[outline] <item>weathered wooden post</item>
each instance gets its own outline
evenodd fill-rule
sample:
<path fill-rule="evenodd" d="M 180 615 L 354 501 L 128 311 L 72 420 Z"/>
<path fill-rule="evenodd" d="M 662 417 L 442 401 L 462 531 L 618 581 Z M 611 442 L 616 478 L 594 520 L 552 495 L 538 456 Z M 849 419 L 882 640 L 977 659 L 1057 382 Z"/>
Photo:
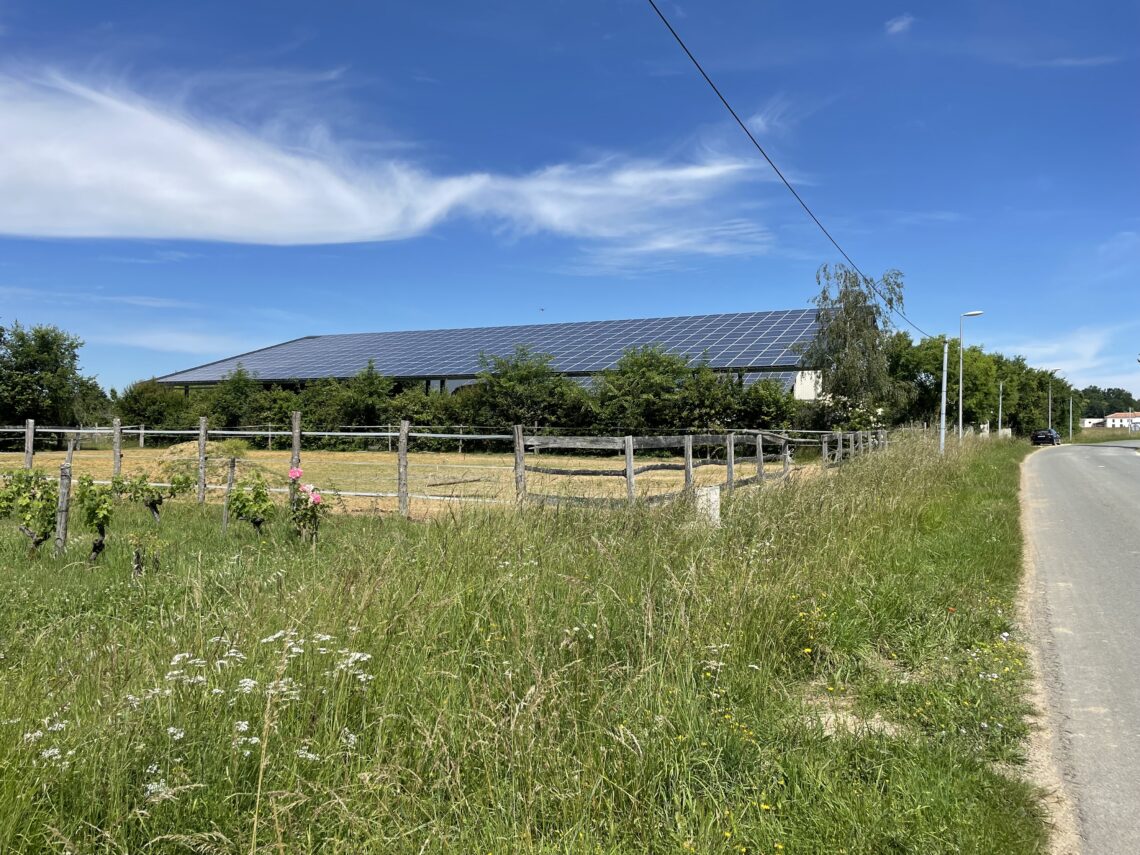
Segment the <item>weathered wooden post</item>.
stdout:
<path fill-rule="evenodd" d="M 198 503 L 204 503 L 206 496 L 206 457 L 208 422 L 207 417 L 203 416 L 199 418 L 198 452 L 198 466 L 197 497 Z"/>
<path fill-rule="evenodd" d="M 301 411 L 292 411 L 291 416 L 291 446 L 290 469 L 299 469 L 301 464 Z M 297 483 L 296 479 L 290 479 L 290 506 L 292 507 L 296 500 Z"/>
<path fill-rule="evenodd" d="M 632 436 L 624 436 L 624 442 L 625 464 L 625 473 L 627 496 L 628 502 L 633 502 L 635 498 L 634 450 L 634 440 Z"/>
<path fill-rule="evenodd" d="M 400 424 L 397 450 L 398 456 L 397 487 L 399 511 L 402 516 L 407 518 L 409 514 L 408 469 L 408 436 L 411 423 L 407 420 L 402 420 Z"/>
<path fill-rule="evenodd" d="M 758 432 L 756 438 L 757 477 L 760 482 L 764 482 L 766 477 L 763 444 L 763 436 L 762 432 Z"/>
<path fill-rule="evenodd" d="M 821 468 L 826 470 L 828 466 L 829 452 L 828 434 L 824 434 L 821 438 Z"/>
<path fill-rule="evenodd" d="M 523 425 L 513 425 L 514 447 L 514 474 L 516 499 L 520 504 L 526 499 L 526 491 L 525 452 Z"/>
<path fill-rule="evenodd" d="M 234 485 L 236 472 L 236 457 L 230 457 L 228 465 L 227 481 L 225 491 L 222 518 L 222 530 L 224 534 L 228 528 L 230 506 L 230 500 Z"/>
<path fill-rule="evenodd" d="M 834 432 L 836 444 L 836 462 L 838 466 L 843 463 L 844 451 L 843 434 L 838 430 Z"/>
<path fill-rule="evenodd" d="M 24 468 L 29 470 L 33 468 L 34 451 L 34 441 L 35 419 L 27 419 L 25 425 L 25 444 L 24 449 L 25 455 Z"/>
<path fill-rule="evenodd" d="M 68 522 L 72 475 L 71 470 L 71 448 L 69 443 L 68 459 L 60 465 L 60 474 L 56 521 L 55 542 L 54 540 L 55 552 L 58 556 L 63 553 L 66 547 L 68 534 Z"/>
<path fill-rule="evenodd" d="M 112 423 L 113 476 L 119 476 L 121 473 L 122 455 L 122 432 L 121 419 L 115 416 Z"/>
<path fill-rule="evenodd" d="M 693 436 L 688 434 L 683 437 L 684 475 L 684 486 L 686 490 L 692 490 L 694 481 L 693 470 Z"/>
<path fill-rule="evenodd" d="M 140 449 L 145 448 L 145 424 L 140 424 L 139 428 L 138 441 L 138 446 Z"/>
<path fill-rule="evenodd" d="M 789 450 L 789 444 L 788 440 L 785 436 L 781 443 L 781 454 L 783 462 L 783 477 L 788 477 L 790 470 L 791 460 Z"/>
<path fill-rule="evenodd" d="M 852 432 L 848 433 L 849 451 L 849 458 L 853 460 L 856 454 L 855 443 L 855 434 Z"/>
<path fill-rule="evenodd" d="M 733 492 L 734 486 L 735 452 L 735 434 L 729 433 L 725 437 L 726 451 L 726 486 L 729 493 Z"/>

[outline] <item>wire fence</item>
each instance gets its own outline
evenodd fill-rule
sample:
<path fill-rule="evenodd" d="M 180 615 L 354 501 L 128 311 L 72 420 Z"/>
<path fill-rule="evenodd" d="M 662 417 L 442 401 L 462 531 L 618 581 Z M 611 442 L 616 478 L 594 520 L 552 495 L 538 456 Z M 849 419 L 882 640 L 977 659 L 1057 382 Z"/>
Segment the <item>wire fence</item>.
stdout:
<path fill-rule="evenodd" d="M 24 439 L 24 451 L 0 452 L 0 470 L 20 468 L 55 468 L 70 459 L 70 473 L 103 482 L 117 476 L 165 486 L 177 475 L 192 475 L 199 501 L 221 500 L 233 483 L 255 475 L 264 479 L 273 493 L 284 496 L 290 489 L 289 469 L 301 467 L 304 482 L 314 484 L 344 510 L 386 512 L 423 516 L 448 503 L 578 502 L 604 504 L 634 501 L 663 501 L 700 488 L 733 489 L 789 477 L 793 472 L 815 467 L 824 469 L 887 444 L 886 432 L 846 432 L 743 430 L 717 434 L 646 432 L 621 436 L 558 428 L 410 425 L 359 426 L 331 431 L 302 431 L 299 412 L 285 431 L 266 424 L 213 430 L 203 418 L 196 429 L 158 430 L 116 422 L 109 427 L 81 428 L 38 426 L 29 420 L 24 426 L 0 427 L 0 438 Z M 351 442 L 351 447 L 330 447 L 330 441 Z"/>

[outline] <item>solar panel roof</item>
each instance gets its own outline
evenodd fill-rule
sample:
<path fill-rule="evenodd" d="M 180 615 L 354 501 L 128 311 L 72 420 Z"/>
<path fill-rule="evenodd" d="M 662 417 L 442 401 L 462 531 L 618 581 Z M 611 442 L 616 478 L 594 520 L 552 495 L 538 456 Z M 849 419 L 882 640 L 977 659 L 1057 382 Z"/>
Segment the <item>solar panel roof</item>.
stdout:
<path fill-rule="evenodd" d="M 510 356 L 519 345 L 550 356 L 557 371 L 573 375 L 588 375 L 614 366 L 628 348 L 653 345 L 696 359 L 706 357 L 712 368 L 747 372 L 787 370 L 798 368 L 800 348 L 816 334 L 817 309 L 794 310 L 513 326 L 308 336 L 160 377 L 158 382 L 175 385 L 217 383 L 240 366 L 263 382 L 351 377 L 363 370 L 371 359 L 380 374 L 397 378 L 454 379 L 473 377 L 481 370 L 480 355 Z"/>

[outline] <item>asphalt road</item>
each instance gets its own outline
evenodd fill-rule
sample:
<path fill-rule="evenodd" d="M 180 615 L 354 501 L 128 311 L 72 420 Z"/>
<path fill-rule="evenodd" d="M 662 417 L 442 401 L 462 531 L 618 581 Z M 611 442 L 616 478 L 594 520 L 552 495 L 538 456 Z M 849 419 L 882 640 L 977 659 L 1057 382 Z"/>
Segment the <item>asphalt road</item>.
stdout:
<path fill-rule="evenodd" d="M 1140 441 L 1117 446 L 1065 446 L 1038 450 L 1025 463 L 1026 536 L 1029 555 L 1035 566 L 1033 601 L 1035 632 L 1042 657 L 1060 765 L 1077 810 L 1083 851 L 1089 855 L 1114 855 L 1140 852 Z"/>

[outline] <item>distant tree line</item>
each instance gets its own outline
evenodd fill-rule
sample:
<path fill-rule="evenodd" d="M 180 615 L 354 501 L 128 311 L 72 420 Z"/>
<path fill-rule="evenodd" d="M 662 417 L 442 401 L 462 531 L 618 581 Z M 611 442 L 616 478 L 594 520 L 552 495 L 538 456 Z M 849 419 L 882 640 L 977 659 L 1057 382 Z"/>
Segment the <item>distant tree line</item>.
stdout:
<path fill-rule="evenodd" d="M 875 281 L 845 266 L 822 266 L 818 272 L 819 331 L 802 353 L 803 363 L 821 370 L 820 396 L 815 402 L 800 402 L 773 379 L 746 385 L 742 376 L 713 370 L 704 359 L 689 359 L 652 346 L 629 349 L 613 368 L 587 378 L 568 378 L 555 370 L 550 356 L 522 348 L 509 355 L 485 355 L 475 381 L 452 392 L 428 391 L 422 382 L 405 382 L 379 374 L 371 364 L 354 377 L 267 386 L 240 367 L 218 384 L 185 392 L 147 379 L 105 394 L 95 379 L 79 372 L 80 339 L 53 326 L 0 327 L 0 424 L 14 425 L 30 417 L 43 425 L 93 425 L 120 416 L 125 424 L 171 429 L 192 427 L 204 415 L 214 427 L 287 426 L 293 410 L 301 410 L 306 430 L 388 425 L 407 419 L 418 425 L 504 427 L 515 424 L 608 434 L 670 430 L 715 432 L 731 428 L 856 428 L 938 422 L 941 393 L 943 345 L 948 343 L 947 424 L 956 424 L 959 387 L 957 339 L 938 336 L 914 340 L 891 323 L 903 308 L 903 274 L 891 270 Z M 1125 389 L 1075 388 L 1061 376 L 1028 365 L 1023 357 L 989 353 L 974 345 L 964 351 L 963 421 L 997 426 L 1000 393 L 1002 425 L 1022 435 L 1048 424 L 1051 390 L 1054 427 L 1067 427 L 1069 398 L 1076 418 L 1140 409 L 1138 399 Z"/>
<path fill-rule="evenodd" d="M 116 413 L 127 423 L 170 428 L 191 426 L 203 415 L 219 428 L 288 424 L 292 410 L 300 410 L 305 430 L 335 430 L 344 427 L 392 425 L 405 418 L 418 425 L 507 427 L 513 424 L 605 433 L 662 430 L 720 431 L 735 426 L 791 427 L 797 416 L 797 403 L 780 382 L 766 379 L 746 386 L 742 376 L 713 371 L 704 360 L 694 361 L 651 346 L 628 350 L 613 368 L 580 381 L 558 373 L 550 357 L 521 347 L 509 356 L 484 356 L 478 378 L 452 392 L 428 391 L 422 381 L 405 383 L 380 375 L 371 364 L 355 376 L 346 380 L 323 379 L 293 386 L 264 385 L 240 366 L 216 386 L 192 388 L 189 395 L 151 380 L 137 382 L 112 398 Z"/>

